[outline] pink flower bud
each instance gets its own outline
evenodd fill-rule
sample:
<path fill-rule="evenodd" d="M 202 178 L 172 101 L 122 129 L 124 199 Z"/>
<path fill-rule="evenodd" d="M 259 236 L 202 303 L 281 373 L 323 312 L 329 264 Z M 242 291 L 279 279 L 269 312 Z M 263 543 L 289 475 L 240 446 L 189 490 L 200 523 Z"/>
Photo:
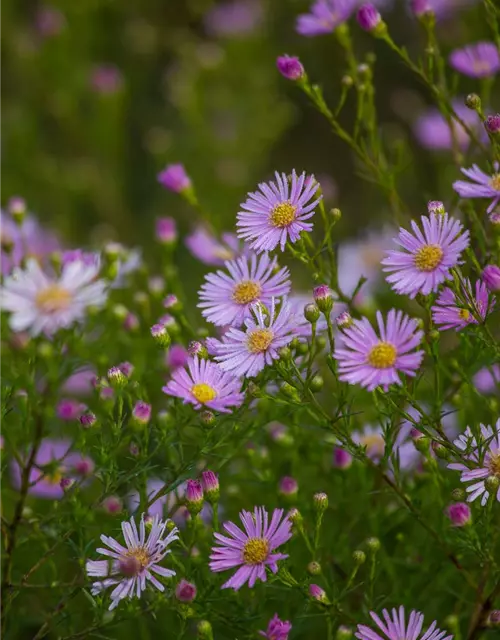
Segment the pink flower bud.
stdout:
<path fill-rule="evenodd" d="M 304 68 L 299 59 L 296 57 L 285 55 L 281 56 L 278 56 L 276 63 L 278 69 L 282 76 L 290 80 L 295 81 L 303 77 L 305 74 Z"/>
<path fill-rule="evenodd" d="M 175 591 L 175 595 L 177 599 L 181 602 L 191 602 L 195 599 L 197 592 L 196 586 L 183 579 L 176 585 Z"/>
<path fill-rule="evenodd" d="M 340 469 L 346 469 L 350 467 L 352 463 L 352 457 L 350 453 L 344 449 L 340 447 L 335 447 L 333 453 L 333 466 Z"/>
<path fill-rule="evenodd" d="M 165 217 L 157 219 L 156 224 L 156 237 L 159 242 L 163 244 L 171 244 L 175 242 L 177 238 L 177 232 L 176 223 L 174 219 L 170 217 Z"/>
<path fill-rule="evenodd" d="M 453 525 L 453 526 L 460 527 L 464 526 L 470 523 L 471 519 L 471 511 L 468 505 L 462 502 L 452 503 L 446 508 L 445 512 L 448 517 Z"/>
<path fill-rule="evenodd" d="M 182 164 L 170 164 L 161 172 L 157 175 L 158 181 L 167 189 L 179 193 L 191 187 L 191 181 Z"/>

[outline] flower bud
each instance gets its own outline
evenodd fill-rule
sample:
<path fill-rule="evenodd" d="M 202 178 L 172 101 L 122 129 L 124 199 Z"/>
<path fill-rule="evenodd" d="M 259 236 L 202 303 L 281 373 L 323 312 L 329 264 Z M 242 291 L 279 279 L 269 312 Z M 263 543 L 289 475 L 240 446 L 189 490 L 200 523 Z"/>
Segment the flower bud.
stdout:
<path fill-rule="evenodd" d="M 490 612 L 489 620 L 490 624 L 496 626 L 500 625 L 500 610 L 494 610 Z"/>
<path fill-rule="evenodd" d="M 315 509 L 318 513 L 322 513 L 326 511 L 328 507 L 328 497 L 326 493 L 320 492 L 313 495 L 313 504 Z"/>
<path fill-rule="evenodd" d="M 352 76 L 346 74 L 342 77 L 341 82 L 344 87 L 352 87 L 354 83 Z"/>
<path fill-rule="evenodd" d="M 413 437 L 413 442 L 416 449 L 421 453 L 425 455 L 429 452 L 430 439 L 428 437 L 421 435 L 421 436 L 414 438 Z"/>
<path fill-rule="evenodd" d="M 191 515 L 194 516 L 198 514 L 202 509 L 204 500 L 203 491 L 201 484 L 198 480 L 191 480 L 191 479 L 187 481 L 186 494 L 186 505 Z"/>
<path fill-rule="evenodd" d="M 183 579 L 176 585 L 175 591 L 175 595 L 177 599 L 181 602 L 192 602 L 196 596 L 197 590 L 195 585 Z"/>
<path fill-rule="evenodd" d="M 330 214 L 336 223 L 341 219 L 342 215 L 341 210 L 338 208 L 334 208 L 330 210 Z"/>
<path fill-rule="evenodd" d="M 207 620 L 203 620 L 198 623 L 197 632 L 199 640 L 213 640 L 212 626 Z"/>
<path fill-rule="evenodd" d="M 379 551 L 381 544 L 379 539 L 375 537 L 371 537 L 366 540 L 366 545 L 369 551 L 373 553 L 375 553 Z"/>
<path fill-rule="evenodd" d="M 359 565 L 363 564 L 366 560 L 366 556 L 364 552 L 361 550 L 358 550 L 354 551 L 352 556 L 355 563 Z"/>
<path fill-rule="evenodd" d="M 340 469 L 346 469 L 350 467 L 352 463 L 352 457 L 350 453 L 344 449 L 340 447 L 335 447 L 333 453 L 333 466 Z"/>
<path fill-rule="evenodd" d="M 142 427 L 148 424 L 151 418 L 152 409 L 151 405 L 142 401 L 138 401 L 135 405 L 132 411 L 132 421 L 134 425 L 138 427 Z"/>
<path fill-rule="evenodd" d="M 197 341 L 191 341 L 188 346 L 187 351 L 189 355 L 193 357 L 196 356 L 203 359 L 208 359 L 208 353 L 207 349 L 201 342 Z"/>
<path fill-rule="evenodd" d="M 206 410 L 207 411 L 202 411 L 200 414 L 200 418 L 204 425 L 208 426 L 212 426 L 215 423 L 216 419 L 215 415 L 213 412 Z"/>
<path fill-rule="evenodd" d="M 282 496 L 291 497 L 296 497 L 298 490 L 298 483 L 294 478 L 289 476 L 284 476 L 279 482 L 279 492 Z"/>
<path fill-rule="evenodd" d="M 126 331 L 133 332 L 137 331 L 139 327 L 139 321 L 136 315 L 132 313 L 129 312 L 123 321 L 123 327 Z"/>
<path fill-rule="evenodd" d="M 500 291 L 500 267 L 495 265 L 487 265 L 484 269 L 482 275 L 482 279 L 488 289 L 493 292 Z"/>
<path fill-rule="evenodd" d="M 123 362 L 118 365 L 119 368 L 124 375 L 129 379 L 132 375 L 134 370 L 134 366 L 129 362 Z"/>
<path fill-rule="evenodd" d="M 292 56 L 285 55 L 277 57 L 276 63 L 278 70 L 282 76 L 289 80 L 296 81 L 304 77 L 305 73 L 304 68 L 299 59 L 299 58 Z"/>
<path fill-rule="evenodd" d="M 444 214 L 446 213 L 444 204 L 440 201 L 429 201 L 427 207 L 429 215 L 434 214 Z"/>
<path fill-rule="evenodd" d="M 479 96 L 477 94 L 471 93 L 472 94 L 468 94 L 465 100 L 465 104 L 469 109 L 478 111 L 481 107 L 481 100 Z"/>
<path fill-rule="evenodd" d="M 500 478 L 496 476 L 491 475 L 486 478 L 485 483 L 485 487 L 489 492 L 493 494 L 497 491 L 500 484 Z"/>
<path fill-rule="evenodd" d="M 95 425 L 95 424 L 97 420 L 96 416 L 93 412 L 87 411 L 80 416 L 79 421 L 82 427 L 85 428 L 89 428 Z"/>
<path fill-rule="evenodd" d="M 153 338 L 160 348 L 166 349 L 170 346 L 171 340 L 170 336 L 165 326 L 160 324 L 156 324 L 151 327 L 151 334 Z"/>
<path fill-rule="evenodd" d="M 318 562 L 314 561 L 311 561 L 307 566 L 307 570 L 310 575 L 320 575 L 322 570 L 321 566 Z"/>
<path fill-rule="evenodd" d="M 341 329 L 343 329 L 347 328 L 351 326 L 353 322 L 353 320 L 349 312 L 348 311 L 344 311 L 336 318 L 336 322 L 337 326 Z"/>
<path fill-rule="evenodd" d="M 493 115 L 488 115 L 484 123 L 485 128 L 489 133 L 494 134 L 500 134 L 500 113 Z"/>
<path fill-rule="evenodd" d="M 348 627 L 344 625 L 340 625 L 338 629 L 336 635 L 336 640 L 349 640 L 352 638 L 353 634 L 352 630 Z"/>
<path fill-rule="evenodd" d="M 168 294 L 163 301 L 163 304 L 164 308 L 169 309 L 175 312 L 179 310 L 183 307 L 182 306 L 179 300 L 176 295 L 172 294 Z"/>
<path fill-rule="evenodd" d="M 138 446 L 135 442 L 131 442 L 129 446 L 129 451 L 132 456 L 136 457 L 139 455 L 140 451 Z"/>
<path fill-rule="evenodd" d="M 451 495 L 452 500 L 453 500 L 457 502 L 463 501 L 466 497 L 466 492 L 461 488 L 456 488 L 452 490 Z"/>
<path fill-rule="evenodd" d="M 423 15 L 432 11 L 432 6 L 431 8 L 430 0 L 411 0 L 411 9 L 415 16 L 419 17 Z"/>
<path fill-rule="evenodd" d="M 292 508 L 288 514 L 288 518 L 292 523 L 292 524 L 300 526 L 303 522 L 303 518 L 301 514 L 297 508 Z"/>
<path fill-rule="evenodd" d="M 37 354 L 43 359 L 49 359 L 53 356 L 54 352 L 54 348 L 50 342 L 42 341 L 44 342 L 40 342 L 37 348 Z"/>
<path fill-rule="evenodd" d="M 67 477 L 63 477 L 60 481 L 60 486 L 63 491 L 69 491 L 75 483 L 75 480 L 71 478 Z"/>
<path fill-rule="evenodd" d="M 325 591 L 318 585 L 314 584 L 310 584 L 308 589 L 310 597 L 315 600 L 323 604 L 329 604 L 329 601 Z"/>
<path fill-rule="evenodd" d="M 471 519 L 471 512 L 470 508 L 467 503 L 461 502 L 456 502 L 450 504 L 445 510 L 445 514 L 447 515 L 451 522 L 453 526 L 457 527 L 461 527 L 466 525 L 470 523 Z"/>
<path fill-rule="evenodd" d="M 329 314 L 333 308 L 334 302 L 330 289 L 327 285 L 323 284 L 318 286 L 314 288 L 313 292 L 313 296 L 317 306 L 325 315 Z"/>
<path fill-rule="evenodd" d="M 290 348 L 288 346 L 284 346 L 277 349 L 280 360 L 286 362 L 290 361 L 292 357 L 292 353 Z"/>
<path fill-rule="evenodd" d="M 176 224 L 174 219 L 170 217 L 163 217 L 156 220 L 156 225 L 155 229 L 156 233 L 156 239 L 162 244 L 166 245 L 175 243 L 177 239 L 177 231 Z"/>
<path fill-rule="evenodd" d="M 311 378 L 309 385 L 310 390 L 314 393 L 320 392 L 324 385 L 324 381 L 322 377 L 318 374 L 314 376 Z"/>
<path fill-rule="evenodd" d="M 281 391 L 287 396 L 293 400 L 297 402 L 300 402 L 300 396 L 296 388 L 291 385 L 290 383 L 284 382 L 283 382 L 280 388 Z"/>
<path fill-rule="evenodd" d="M 431 446 L 433 451 L 437 457 L 444 460 L 448 460 L 450 456 L 450 453 L 446 447 L 445 447 L 441 444 L 433 440 Z"/>
<path fill-rule="evenodd" d="M 316 323 L 320 316 L 320 309 L 315 303 L 310 303 L 304 306 L 304 316 L 308 322 L 312 323 Z"/>
<path fill-rule="evenodd" d="M 8 211 L 12 217 L 14 221 L 20 226 L 23 224 L 25 216 L 27 212 L 26 203 L 24 199 L 20 197 L 12 197 L 8 203 Z"/>
<path fill-rule="evenodd" d="M 382 19 L 380 14 L 376 8 L 372 3 L 365 3 L 359 8 L 356 16 L 359 26 L 364 30 L 378 36 L 382 35 L 386 30 L 386 26 Z"/>
<path fill-rule="evenodd" d="M 217 475 L 213 471 L 209 470 L 202 471 L 202 485 L 206 500 L 212 505 L 218 502 L 220 493 L 219 481 Z"/>
<path fill-rule="evenodd" d="M 123 388 L 127 383 L 127 378 L 124 374 L 119 367 L 115 366 L 109 369 L 107 373 L 107 378 L 109 383 L 112 388 L 116 389 Z"/>
<path fill-rule="evenodd" d="M 123 504 L 121 500 L 118 496 L 108 496 L 102 503 L 102 508 L 109 514 L 117 514 L 121 512 L 123 508 Z"/>
<path fill-rule="evenodd" d="M 166 166 L 164 170 L 159 173 L 157 177 L 159 183 L 168 190 L 178 193 L 185 191 L 191 187 L 191 181 L 185 170 L 184 166 L 181 164 L 172 164 Z"/>

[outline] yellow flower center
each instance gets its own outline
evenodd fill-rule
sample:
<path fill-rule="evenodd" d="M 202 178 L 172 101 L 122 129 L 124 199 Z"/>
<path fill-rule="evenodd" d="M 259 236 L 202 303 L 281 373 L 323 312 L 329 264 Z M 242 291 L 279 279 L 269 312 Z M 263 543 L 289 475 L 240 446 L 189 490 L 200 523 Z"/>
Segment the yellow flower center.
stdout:
<path fill-rule="evenodd" d="M 443 256 L 443 249 L 438 245 L 424 245 L 419 249 L 415 255 L 415 265 L 418 270 L 429 272 L 434 270 L 441 263 Z"/>
<path fill-rule="evenodd" d="M 138 562 L 141 570 L 145 568 L 149 563 L 151 557 L 145 547 L 138 547 L 129 550 L 124 556 L 128 558 L 131 557 L 135 558 Z"/>
<path fill-rule="evenodd" d="M 500 191 L 500 173 L 497 173 L 491 178 L 490 182 L 490 186 L 497 191 Z"/>
<path fill-rule="evenodd" d="M 369 434 L 361 437 L 360 440 L 362 445 L 366 446 L 369 453 L 371 453 L 382 456 L 385 448 L 385 444 L 383 438 L 380 434 Z"/>
<path fill-rule="evenodd" d="M 251 353 L 258 353 L 266 351 L 270 345 L 273 339 L 273 334 L 272 330 L 268 329 L 259 329 L 251 332 L 248 338 L 248 348 Z"/>
<path fill-rule="evenodd" d="M 66 289 L 56 284 L 53 284 L 38 292 L 35 298 L 35 304 L 43 313 L 55 313 L 66 310 L 69 306 L 72 300 L 72 294 Z"/>
<path fill-rule="evenodd" d="M 272 225 L 279 228 L 283 228 L 288 226 L 295 220 L 296 214 L 296 207 L 289 202 L 284 202 L 275 206 L 271 212 L 269 219 Z"/>
<path fill-rule="evenodd" d="M 197 383 L 191 388 L 191 392 L 198 402 L 202 403 L 206 403 L 214 400 L 217 396 L 217 392 L 214 388 L 207 384 L 203 383 Z"/>
<path fill-rule="evenodd" d="M 465 321 L 467 322 L 469 321 L 471 317 L 471 313 L 466 309 L 460 309 L 458 314 L 460 319 Z"/>
<path fill-rule="evenodd" d="M 385 342 L 380 342 L 371 349 L 368 355 L 368 363 L 372 366 L 378 369 L 384 369 L 392 367 L 396 360 L 397 354 L 397 350 L 391 343 Z"/>
<path fill-rule="evenodd" d="M 249 281 L 244 281 L 236 285 L 233 292 L 232 297 L 235 302 L 242 305 L 250 303 L 254 301 L 260 296 L 261 292 L 261 287 L 259 283 L 253 281 L 247 280 Z"/>
<path fill-rule="evenodd" d="M 497 454 L 492 454 L 488 465 L 490 471 L 492 475 L 500 478 L 500 452 L 495 453 Z"/>
<path fill-rule="evenodd" d="M 243 550 L 243 555 L 245 563 L 255 565 L 263 562 L 267 558 L 269 551 L 269 544 L 267 540 L 262 538 L 249 538 L 245 544 Z"/>
<path fill-rule="evenodd" d="M 43 478 L 44 481 L 52 485 L 59 485 L 63 477 L 64 468 L 58 467 L 45 475 Z"/>

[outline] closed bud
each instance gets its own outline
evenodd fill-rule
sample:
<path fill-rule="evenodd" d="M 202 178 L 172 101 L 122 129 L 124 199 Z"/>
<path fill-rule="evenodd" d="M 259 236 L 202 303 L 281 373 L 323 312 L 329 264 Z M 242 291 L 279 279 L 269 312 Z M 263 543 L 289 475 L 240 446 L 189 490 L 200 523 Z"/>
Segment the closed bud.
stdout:
<path fill-rule="evenodd" d="M 318 513 L 322 513 L 326 511 L 328 507 L 328 497 L 326 493 L 320 492 L 313 495 L 313 504 L 315 509 Z"/>
<path fill-rule="evenodd" d="M 301 514 L 297 508 L 292 508 L 289 513 L 288 515 L 288 519 L 292 522 L 292 524 L 300 526 L 303 522 L 303 518 Z"/>
<path fill-rule="evenodd" d="M 310 575 L 320 575 L 322 570 L 321 566 L 318 562 L 314 561 L 311 561 L 307 566 L 307 570 Z"/>
<path fill-rule="evenodd" d="M 139 427 L 143 427 L 148 424 L 151 418 L 152 408 L 150 404 L 140 401 L 138 401 L 135 405 L 132 411 L 132 421 L 135 426 Z"/>
<path fill-rule="evenodd" d="M 27 212 L 26 203 L 24 199 L 16 196 L 11 198 L 8 203 L 8 211 L 12 217 L 15 222 L 20 226 L 23 224 L 25 216 Z"/>
<path fill-rule="evenodd" d="M 343 86 L 348 88 L 353 86 L 354 82 L 352 76 L 346 74 L 342 77 L 341 82 Z"/>
<path fill-rule="evenodd" d="M 156 324 L 151 327 L 151 334 L 156 343 L 163 349 L 167 349 L 170 346 L 171 340 L 170 336 L 165 326 L 158 324 Z"/>
<path fill-rule="evenodd" d="M 333 453 L 333 466 L 340 469 L 346 469 L 350 467 L 352 463 L 352 457 L 350 453 L 344 449 L 340 447 L 335 447 Z"/>
<path fill-rule="evenodd" d="M 310 597 L 320 603 L 325 604 L 329 604 L 329 601 L 325 591 L 318 585 L 314 584 L 310 584 L 308 589 Z"/>
<path fill-rule="evenodd" d="M 357 22 L 362 29 L 378 37 L 382 36 L 387 32 L 387 28 L 375 6 L 371 3 L 364 3 L 359 9 L 357 13 Z"/>
<path fill-rule="evenodd" d="M 320 392 L 324 385 L 324 381 L 322 377 L 318 374 L 317 373 L 310 381 L 309 386 L 310 390 L 314 393 Z"/>
<path fill-rule="evenodd" d="M 361 550 L 356 550 L 355 552 L 354 550 L 352 557 L 355 563 L 359 565 L 363 564 L 366 560 L 366 556 L 364 552 Z"/>
<path fill-rule="evenodd" d="M 193 357 L 197 356 L 202 359 L 208 359 L 208 353 L 207 349 L 201 342 L 197 341 L 193 341 L 189 343 L 187 350 L 188 354 Z"/>
<path fill-rule="evenodd" d="M 471 512 L 470 508 L 467 503 L 463 502 L 454 502 L 449 505 L 445 510 L 446 514 L 450 520 L 453 526 L 458 527 L 463 527 L 471 522 Z"/>
<path fill-rule="evenodd" d="M 198 623 L 197 630 L 198 638 L 201 640 L 213 640 L 212 626 L 207 620 L 203 620 Z"/>
<path fill-rule="evenodd" d="M 338 629 L 336 635 L 336 640 L 349 640 L 352 638 L 353 634 L 352 630 L 348 627 L 344 625 L 340 625 Z"/>
<path fill-rule="evenodd" d="M 489 621 L 493 626 L 500 626 L 500 610 L 494 610 L 490 612 Z"/>
<path fill-rule="evenodd" d="M 500 484 L 500 478 L 496 476 L 491 475 L 486 478 L 485 483 L 485 487 L 487 491 L 493 494 L 495 494 Z"/>
<path fill-rule="evenodd" d="M 80 423 L 83 428 L 89 428 L 95 425 L 97 420 L 95 414 L 89 411 L 88 411 L 84 413 L 78 418 Z"/>
<path fill-rule="evenodd" d="M 116 389 L 124 387 L 127 383 L 127 378 L 119 367 L 115 366 L 109 369 L 107 373 L 107 378 L 109 383 L 111 387 Z"/>
<path fill-rule="evenodd" d="M 430 440 L 427 436 L 421 436 L 413 439 L 413 442 L 416 449 L 421 453 L 425 455 L 429 452 Z"/>
<path fill-rule="evenodd" d="M 63 491 L 68 491 L 72 488 L 75 483 L 75 480 L 71 478 L 67 477 L 63 477 L 60 481 L 60 486 Z"/>
<path fill-rule="evenodd" d="M 284 395 L 285 395 L 295 401 L 298 402 L 300 401 L 300 397 L 298 392 L 297 389 L 290 384 L 286 382 L 285 382 L 281 385 L 280 389 Z"/>
<path fill-rule="evenodd" d="M 218 502 L 220 493 L 219 481 L 217 475 L 213 471 L 209 470 L 202 471 L 202 481 L 203 489 L 205 496 L 206 500 L 212 505 Z"/>
<path fill-rule="evenodd" d="M 308 322 L 312 323 L 316 323 L 319 318 L 321 313 L 319 308 L 315 303 L 310 303 L 304 306 L 304 316 Z"/>
<path fill-rule="evenodd" d="M 123 504 L 121 500 L 118 496 L 110 496 L 104 500 L 101 505 L 104 510 L 110 515 L 117 514 L 121 512 L 123 508 Z"/>
<path fill-rule="evenodd" d="M 316 344 L 319 351 L 323 350 L 326 346 L 327 342 L 327 339 L 323 336 L 321 335 L 316 337 Z"/>
<path fill-rule="evenodd" d="M 175 595 L 178 600 L 183 603 L 190 602 L 194 600 L 196 596 L 197 590 L 195 585 L 183 579 L 176 585 L 175 591 Z"/>
<path fill-rule="evenodd" d="M 280 360 L 282 360 L 286 362 L 291 360 L 292 354 L 291 349 L 287 346 L 283 346 L 278 349 L 278 353 Z"/>
<path fill-rule="evenodd" d="M 443 202 L 439 201 L 429 201 L 427 207 L 429 215 L 434 214 L 444 214 L 446 213 L 445 208 Z"/>
<path fill-rule="evenodd" d="M 371 537 L 366 540 L 366 545 L 369 551 L 373 553 L 375 553 L 379 551 L 381 544 L 379 539 L 375 537 Z"/>
<path fill-rule="evenodd" d="M 481 101 L 480 97 L 476 94 L 472 93 L 468 94 L 465 100 L 465 104 L 469 109 L 474 110 L 476 111 L 481 109 Z"/>
<path fill-rule="evenodd" d="M 500 292 L 500 267 L 496 265 L 487 265 L 484 269 L 481 277 L 484 283 L 488 289 L 492 292 Z"/>
<path fill-rule="evenodd" d="M 343 329 L 347 328 L 351 326 L 353 322 L 353 320 L 349 312 L 348 311 L 344 311 L 336 318 L 336 322 L 337 326 L 341 329 Z"/>
<path fill-rule="evenodd" d="M 325 315 L 329 315 L 334 306 L 334 302 L 332 294 L 330 288 L 325 284 L 318 286 L 314 288 L 313 292 L 313 296 L 317 306 Z"/>
<path fill-rule="evenodd" d="M 287 496 L 285 497 L 291 498 L 296 496 L 298 491 L 298 483 L 294 478 L 289 476 L 284 476 L 279 482 L 279 493 L 283 496 Z"/>
<path fill-rule="evenodd" d="M 200 418 L 203 423 L 207 426 L 211 426 L 215 424 L 216 418 L 214 413 L 210 411 L 207 410 L 200 413 Z"/>
<path fill-rule="evenodd" d="M 186 505 L 191 515 L 194 516 L 198 514 L 202 510 L 203 506 L 204 498 L 202 486 L 198 480 L 193 480 L 191 479 L 187 481 L 186 492 Z"/>
<path fill-rule="evenodd" d="M 289 80 L 296 81 L 304 77 L 305 73 L 304 68 L 299 59 L 293 56 L 284 55 L 282 56 L 278 56 L 276 63 L 278 70 L 282 76 Z"/>
<path fill-rule="evenodd" d="M 299 342 L 296 349 L 297 354 L 304 355 L 308 353 L 309 349 L 307 342 Z"/>
<path fill-rule="evenodd" d="M 170 217 L 164 217 L 156 220 L 155 233 L 157 241 L 162 244 L 169 245 L 173 244 L 177 239 L 177 231 L 176 224 L 174 219 Z"/>
<path fill-rule="evenodd" d="M 51 343 L 43 341 L 38 345 L 37 349 L 37 353 L 41 359 L 50 359 L 54 354 L 54 349 Z"/>
<path fill-rule="evenodd" d="M 500 134 L 500 113 L 493 115 L 488 115 L 485 121 L 484 120 L 484 125 L 487 131 L 492 134 Z"/>
<path fill-rule="evenodd" d="M 172 294 L 168 294 L 163 301 L 163 304 L 164 308 L 171 310 L 173 312 L 180 310 L 182 306 L 176 295 Z"/>
<path fill-rule="evenodd" d="M 466 497 L 466 492 L 461 488 L 456 488 L 452 490 L 451 495 L 452 500 L 453 500 L 457 502 L 463 501 Z"/>
<path fill-rule="evenodd" d="M 435 441 L 432 441 L 432 449 L 436 456 L 439 458 L 444 460 L 448 460 L 450 456 L 448 449 L 441 444 Z"/>
<path fill-rule="evenodd" d="M 444 625 L 449 629 L 457 633 L 459 629 L 459 617 L 454 614 L 449 614 L 444 620 Z"/>

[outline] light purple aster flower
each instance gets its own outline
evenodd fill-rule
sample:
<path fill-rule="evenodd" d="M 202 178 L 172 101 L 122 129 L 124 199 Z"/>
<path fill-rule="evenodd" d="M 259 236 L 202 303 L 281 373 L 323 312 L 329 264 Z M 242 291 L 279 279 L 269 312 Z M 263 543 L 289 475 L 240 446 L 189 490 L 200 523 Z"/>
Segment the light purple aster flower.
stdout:
<path fill-rule="evenodd" d="M 472 483 L 465 489 L 469 494 L 467 501 L 472 502 L 481 496 L 481 505 L 485 507 L 490 495 L 485 482 L 490 476 L 500 480 L 500 418 L 494 427 L 480 424 L 480 440 L 479 445 L 469 426 L 459 438 L 454 441 L 455 446 L 463 452 L 462 458 L 466 463 L 450 463 L 447 468 L 461 471 L 460 481 L 464 483 Z M 500 486 L 496 493 L 496 500 L 500 503 Z"/>
<path fill-rule="evenodd" d="M 303 36 L 311 37 L 319 35 L 331 33 L 340 25 L 347 21 L 359 3 L 358 0 L 315 0 L 310 8 L 310 13 L 298 15 L 296 26 L 296 31 Z"/>
<path fill-rule="evenodd" d="M 258 185 L 260 190 L 249 194 L 247 200 L 241 206 L 243 210 L 237 214 L 237 235 L 248 243 L 250 248 L 260 252 L 273 250 L 279 244 L 283 252 L 287 241 L 294 243 L 298 240 L 302 231 L 311 231 L 314 224 L 305 222 L 315 214 L 314 210 L 322 196 L 310 202 L 317 194 L 318 184 L 312 175 L 306 178 L 305 171 L 299 177 L 293 169 L 290 180 L 285 173 L 275 173 L 276 182 L 262 183 Z"/>
<path fill-rule="evenodd" d="M 497 46 L 492 42 L 479 42 L 460 49 L 456 49 L 450 54 L 449 61 L 450 66 L 458 72 L 473 78 L 483 78 L 495 75 L 500 69 L 500 53 Z"/>
<path fill-rule="evenodd" d="M 42 441 L 35 458 L 35 463 L 30 472 L 29 480 L 30 484 L 28 491 L 29 494 L 37 497 L 51 499 L 62 499 L 64 492 L 59 483 L 63 477 L 74 478 L 87 475 L 93 470 L 94 464 L 91 459 L 77 452 L 70 452 L 72 444 L 69 440 L 59 440 L 46 438 Z M 13 460 L 11 464 L 12 481 L 16 489 L 20 489 L 22 475 L 20 467 L 17 461 Z"/>
<path fill-rule="evenodd" d="M 405 608 L 401 605 L 398 609 L 392 609 L 391 613 L 385 609 L 382 611 L 384 622 L 374 611 L 370 612 L 371 617 L 381 632 L 375 631 L 369 627 L 364 625 L 358 625 L 355 637 L 359 640 L 449 640 L 453 640 L 453 635 L 446 635 L 446 632 L 436 628 L 436 621 L 433 621 L 429 628 L 422 634 L 422 628 L 424 620 L 424 615 L 412 609 L 406 624 Z"/>
<path fill-rule="evenodd" d="M 339 335 L 338 342 L 334 355 L 339 364 L 340 379 L 351 384 L 359 384 L 371 391 L 381 385 L 386 391 L 391 384 L 402 384 L 398 371 L 410 376 L 414 376 L 422 361 L 424 354 L 423 350 L 413 351 L 421 342 L 424 332 L 418 329 L 417 321 L 408 317 L 401 312 L 393 309 L 389 312 L 385 323 L 381 312 L 377 311 L 377 319 L 380 336 L 379 338 L 366 317 L 355 321 Z"/>
<path fill-rule="evenodd" d="M 407 295 L 412 299 L 419 293 L 426 295 L 437 290 L 440 284 L 452 278 L 450 270 L 458 264 L 460 255 L 469 245 L 469 232 L 463 230 L 462 224 L 457 220 L 445 214 L 430 214 L 430 216 L 421 216 L 423 233 L 415 221 L 411 221 L 413 235 L 401 227 L 398 238 L 393 240 L 406 251 L 388 251 L 382 263 L 384 271 L 392 274 L 385 278 L 397 293 Z"/>
<path fill-rule="evenodd" d="M 197 409 L 203 407 L 226 413 L 231 413 L 230 407 L 238 407 L 243 403 L 244 395 L 241 391 L 241 381 L 232 374 L 225 371 L 218 365 L 208 360 L 201 360 L 197 357 L 188 359 L 187 369 L 179 368 L 172 373 L 172 378 L 163 389 L 166 394 L 177 397 L 182 398 L 185 404 L 190 402 Z"/>
<path fill-rule="evenodd" d="M 178 530 L 175 526 L 167 535 L 167 522 L 163 522 L 157 515 L 153 518 L 148 536 L 143 513 L 138 530 L 133 516 L 129 522 L 122 522 L 122 531 L 126 546 L 121 545 L 114 538 L 101 534 L 101 540 L 106 547 L 96 549 L 100 555 L 105 556 L 106 560 L 88 560 L 86 564 L 87 575 L 91 578 L 100 578 L 93 583 L 92 592 L 93 596 L 110 587 L 114 587 L 111 596 L 111 604 L 108 610 L 113 610 L 125 598 L 141 597 L 142 592 L 146 589 L 148 581 L 162 593 L 165 589 L 164 585 L 160 582 L 154 574 L 167 578 L 176 575 L 175 571 L 162 567 L 159 563 L 171 552 L 168 546 L 178 538 Z"/>
<path fill-rule="evenodd" d="M 199 308 L 203 309 L 202 314 L 208 321 L 220 326 L 228 325 L 241 326 L 245 319 L 250 317 L 251 305 L 259 301 L 268 306 L 273 297 L 281 297 L 288 294 L 291 286 L 288 269 L 284 267 L 276 272 L 277 264 L 277 258 L 270 259 L 267 253 L 259 257 L 253 252 L 247 257 L 242 257 L 234 261 L 226 262 L 225 266 L 229 274 L 219 271 L 207 275 L 199 293 L 200 299 Z"/>
<path fill-rule="evenodd" d="M 470 280 L 466 279 L 461 283 L 461 296 L 459 299 L 454 291 L 447 287 L 442 291 L 432 308 L 432 314 L 434 323 L 439 326 L 440 330 L 454 329 L 458 331 L 472 324 L 478 325 L 478 316 L 484 321 L 488 313 L 492 310 L 496 298 L 490 298 L 487 288 L 483 281 L 477 280 L 474 293 L 472 287 Z"/>
<path fill-rule="evenodd" d="M 249 588 L 253 587 L 258 579 L 266 582 L 266 565 L 270 568 L 273 573 L 277 573 L 279 560 L 287 559 L 288 555 L 274 552 L 277 548 L 289 540 L 292 535 L 290 521 L 282 509 L 274 509 L 270 524 L 267 510 L 263 507 L 255 507 L 253 513 L 245 511 L 240 512 L 240 518 L 245 530 L 244 532 L 232 522 L 223 523 L 223 528 L 231 537 L 214 532 L 215 540 L 222 546 L 213 546 L 211 555 L 210 568 L 214 572 L 219 572 L 238 567 L 236 573 L 221 587 L 239 590 L 247 581 Z"/>
<path fill-rule="evenodd" d="M 276 612 L 272 619 L 270 620 L 266 631 L 259 631 L 260 635 L 268 640 L 288 640 L 288 635 L 292 628 L 292 624 L 288 621 L 281 621 Z"/>
<path fill-rule="evenodd" d="M 427 149 L 438 150 L 449 150 L 453 148 L 453 134 L 461 150 L 466 150 L 470 143 L 470 137 L 466 130 L 456 121 L 452 120 L 451 126 L 441 112 L 436 107 L 431 107 L 422 114 L 418 118 L 413 126 L 414 133 L 420 145 Z M 487 139 L 485 132 L 475 112 L 466 107 L 463 100 L 453 100 L 453 108 L 458 117 L 473 131 L 482 139 Z"/>
<path fill-rule="evenodd" d="M 277 312 L 275 299 L 273 297 L 268 317 L 260 304 L 251 306 L 255 316 L 245 320 L 245 331 L 234 328 L 230 328 L 221 341 L 214 339 L 207 340 L 207 346 L 210 353 L 214 354 L 222 369 L 232 372 L 236 376 L 254 377 L 267 366 L 279 357 L 278 349 L 290 343 L 296 334 L 297 324 L 289 301 L 284 297 L 279 312 Z"/>
<path fill-rule="evenodd" d="M 491 213 L 500 201 L 500 179 L 499 164 L 495 162 L 494 166 L 495 174 L 489 175 L 484 172 L 475 164 L 469 169 L 461 169 L 463 174 L 473 182 L 464 181 L 460 180 L 453 183 L 454 190 L 463 198 L 491 198 L 492 200 L 486 212 Z"/>
<path fill-rule="evenodd" d="M 500 365 L 494 363 L 491 367 L 484 367 L 475 374 L 473 378 L 473 382 L 476 388 L 480 393 L 487 394 L 493 393 L 497 389 L 500 384 Z"/>
<path fill-rule="evenodd" d="M 223 233 L 220 241 L 203 227 L 198 227 L 192 234 L 186 237 L 185 244 L 193 256 L 205 264 L 209 265 L 218 266 L 224 265 L 227 260 L 233 260 L 242 255 L 247 254 L 240 248 L 240 241 L 235 234 L 229 233 Z"/>
<path fill-rule="evenodd" d="M 61 328 L 69 326 L 84 319 L 88 306 L 102 306 L 106 299 L 106 283 L 102 280 L 96 280 L 99 270 L 94 266 L 89 266 L 79 260 L 63 266 L 61 276 L 53 277 L 44 273 L 35 259 L 29 259 L 25 270 L 15 269 L 0 289 L 0 308 L 10 312 L 9 325 L 14 332 L 28 330 L 35 336 L 43 332 L 49 336 Z"/>

